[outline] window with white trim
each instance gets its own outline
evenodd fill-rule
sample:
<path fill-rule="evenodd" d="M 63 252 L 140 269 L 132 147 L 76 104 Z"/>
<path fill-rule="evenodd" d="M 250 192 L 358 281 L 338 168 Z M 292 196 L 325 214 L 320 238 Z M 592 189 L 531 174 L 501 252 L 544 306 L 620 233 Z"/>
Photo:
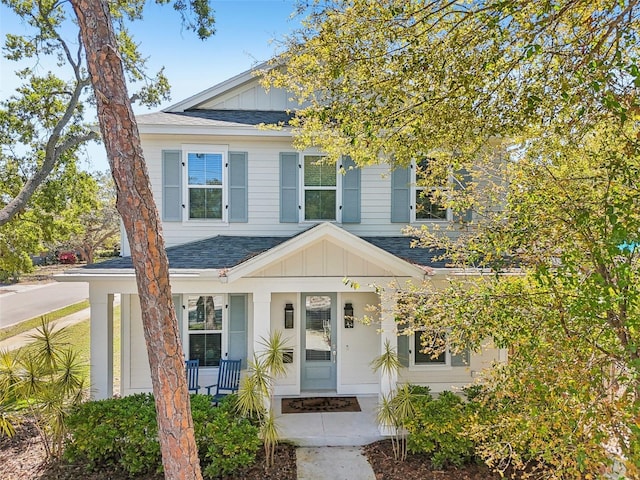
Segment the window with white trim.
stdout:
<path fill-rule="evenodd" d="M 413 353 L 412 358 L 414 365 L 443 366 L 447 365 L 447 349 L 441 351 L 439 355 L 435 356 L 429 351 L 425 351 L 425 349 L 431 348 L 435 350 L 439 350 L 445 341 L 445 334 L 430 337 L 421 335 L 421 331 L 416 331 L 413 336 Z"/>
<path fill-rule="evenodd" d="M 450 212 L 443 203 L 442 195 L 446 194 L 446 188 L 448 181 L 448 176 L 446 173 L 434 172 L 430 170 L 434 164 L 432 159 L 426 158 L 415 163 L 413 168 L 414 176 L 412 183 L 414 185 L 412 199 L 412 208 L 413 216 L 412 221 L 445 221 L 450 219 Z"/>
<path fill-rule="evenodd" d="M 303 208 L 305 221 L 334 221 L 338 220 L 339 191 L 338 184 L 337 165 L 325 162 L 325 157 L 320 155 L 303 155 L 303 178 L 302 182 L 303 186 Z"/>
<path fill-rule="evenodd" d="M 188 359 L 198 359 L 201 367 L 213 367 L 218 366 L 226 343 L 223 333 L 226 321 L 224 317 L 224 297 L 220 295 L 186 295 L 188 342 Z"/>
<path fill-rule="evenodd" d="M 427 335 L 423 336 L 420 331 L 415 331 L 410 340 L 410 362 L 412 367 L 468 367 L 470 363 L 470 351 L 467 349 L 457 354 L 452 354 L 447 344 L 447 338 L 446 334 L 435 335 Z M 434 352 L 440 353 L 434 356 Z"/>
<path fill-rule="evenodd" d="M 186 164 L 186 196 L 186 206 L 189 220 L 215 220 L 222 221 L 226 220 L 226 208 L 227 152 L 207 149 L 189 149 L 185 152 Z"/>

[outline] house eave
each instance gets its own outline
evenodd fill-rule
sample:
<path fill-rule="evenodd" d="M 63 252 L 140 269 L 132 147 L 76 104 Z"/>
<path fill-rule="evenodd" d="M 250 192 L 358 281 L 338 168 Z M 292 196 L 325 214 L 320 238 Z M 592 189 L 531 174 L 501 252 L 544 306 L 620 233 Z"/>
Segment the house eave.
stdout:
<path fill-rule="evenodd" d="M 500 277 L 511 276 L 518 276 L 522 275 L 522 270 L 517 268 L 509 269 L 499 272 L 485 268 L 457 268 L 448 267 L 444 268 L 431 268 L 431 275 L 441 277 L 445 276 L 450 277 L 482 277 L 499 275 Z"/>
<path fill-rule="evenodd" d="M 196 108 L 206 102 L 230 90 L 246 83 L 254 79 L 256 73 L 264 69 L 269 63 L 263 62 L 254 67 L 235 76 L 210 88 L 198 93 L 163 110 L 165 112 L 181 112 L 192 108 Z"/>
<path fill-rule="evenodd" d="M 135 280 L 135 273 L 134 269 L 93 269 L 90 271 L 79 269 L 72 269 L 60 274 L 53 275 L 53 278 L 59 282 L 82 282 L 124 280 Z M 225 283 L 227 280 L 223 270 L 211 269 L 169 269 L 169 274 L 172 279 L 190 279 L 205 278 L 212 280 L 218 279 L 219 283 Z"/>
<path fill-rule="evenodd" d="M 210 135 L 240 137 L 238 136 L 285 138 L 290 138 L 292 135 L 291 129 L 286 127 L 279 129 L 269 129 L 256 126 L 205 126 L 201 125 L 197 126 L 189 125 L 152 125 L 138 124 L 140 134 L 151 134 L 168 135 L 172 134 L 181 135 Z"/>

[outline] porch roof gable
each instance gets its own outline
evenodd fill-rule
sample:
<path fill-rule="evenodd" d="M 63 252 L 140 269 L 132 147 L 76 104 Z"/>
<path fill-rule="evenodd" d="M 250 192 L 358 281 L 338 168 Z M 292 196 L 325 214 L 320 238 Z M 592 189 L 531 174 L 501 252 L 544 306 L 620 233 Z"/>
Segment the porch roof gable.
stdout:
<path fill-rule="evenodd" d="M 411 248 L 411 238 L 402 236 L 386 237 L 358 237 L 330 223 L 321 223 L 293 236 L 233 236 L 221 235 L 167 248 L 167 257 L 172 271 L 207 270 L 222 272 L 230 280 L 249 275 L 258 270 L 276 262 L 283 257 L 316 241 L 328 238 L 361 256 L 376 259 L 399 274 L 411 276 L 424 275 L 426 269 L 446 267 L 444 261 L 437 258 L 442 252 L 421 248 Z M 77 270 L 89 275 L 93 272 L 103 274 L 112 272 L 121 274 L 134 268 L 130 257 L 122 257 L 95 264 L 89 265 Z"/>

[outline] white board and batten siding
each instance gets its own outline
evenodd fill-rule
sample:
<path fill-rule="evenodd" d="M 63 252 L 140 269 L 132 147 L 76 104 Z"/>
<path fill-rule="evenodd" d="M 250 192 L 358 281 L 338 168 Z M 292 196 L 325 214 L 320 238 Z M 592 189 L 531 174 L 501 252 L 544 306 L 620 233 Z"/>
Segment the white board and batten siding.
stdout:
<path fill-rule="evenodd" d="M 211 100 L 198 105 L 198 109 L 229 110 L 249 110 L 272 111 L 281 111 L 294 110 L 300 107 L 298 103 L 292 100 L 285 90 L 277 88 L 273 88 L 266 92 L 259 84 L 257 79 L 252 80 L 230 91 L 215 97 Z"/>
<path fill-rule="evenodd" d="M 430 367 L 419 366 L 401 368 L 398 378 L 398 383 L 407 383 L 421 385 L 428 385 L 432 393 L 440 393 L 444 391 L 450 391 L 459 392 L 462 387 L 473 384 L 479 380 L 482 371 L 490 367 L 495 363 L 501 361 L 500 351 L 487 343 L 481 352 L 471 354 L 468 365 L 462 366 L 428 366 Z"/>

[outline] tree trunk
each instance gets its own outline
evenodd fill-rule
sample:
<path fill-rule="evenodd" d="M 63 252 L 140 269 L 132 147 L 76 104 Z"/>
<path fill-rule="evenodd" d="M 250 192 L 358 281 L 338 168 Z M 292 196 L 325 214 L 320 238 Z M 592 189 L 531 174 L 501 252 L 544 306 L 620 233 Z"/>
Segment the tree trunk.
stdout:
<path fill-rule="evenodd" d="M 99 122 L 117 192 L 117 208 L 123 220 L 130 246 L 137 282 L 157 413 L 158 431 L 166 479 L 202 479 L 186 381 L 184 357 L 178 334 L 177 322 L 172 302 L 167 260 L 159 215 L 152 195 L 136 122 L 128 96 L 122 64 L 118 51 L 107 0 L 71 0 L 78 19 L 96 99 Z"/>
<path fill-rule="evenodd" d="M 93 264 L 94 260 L 94 253 L 95 249 L 93 245 L 87 243 L 83 245 L 80 249 L 85 260 L 87 265 Z"/>

